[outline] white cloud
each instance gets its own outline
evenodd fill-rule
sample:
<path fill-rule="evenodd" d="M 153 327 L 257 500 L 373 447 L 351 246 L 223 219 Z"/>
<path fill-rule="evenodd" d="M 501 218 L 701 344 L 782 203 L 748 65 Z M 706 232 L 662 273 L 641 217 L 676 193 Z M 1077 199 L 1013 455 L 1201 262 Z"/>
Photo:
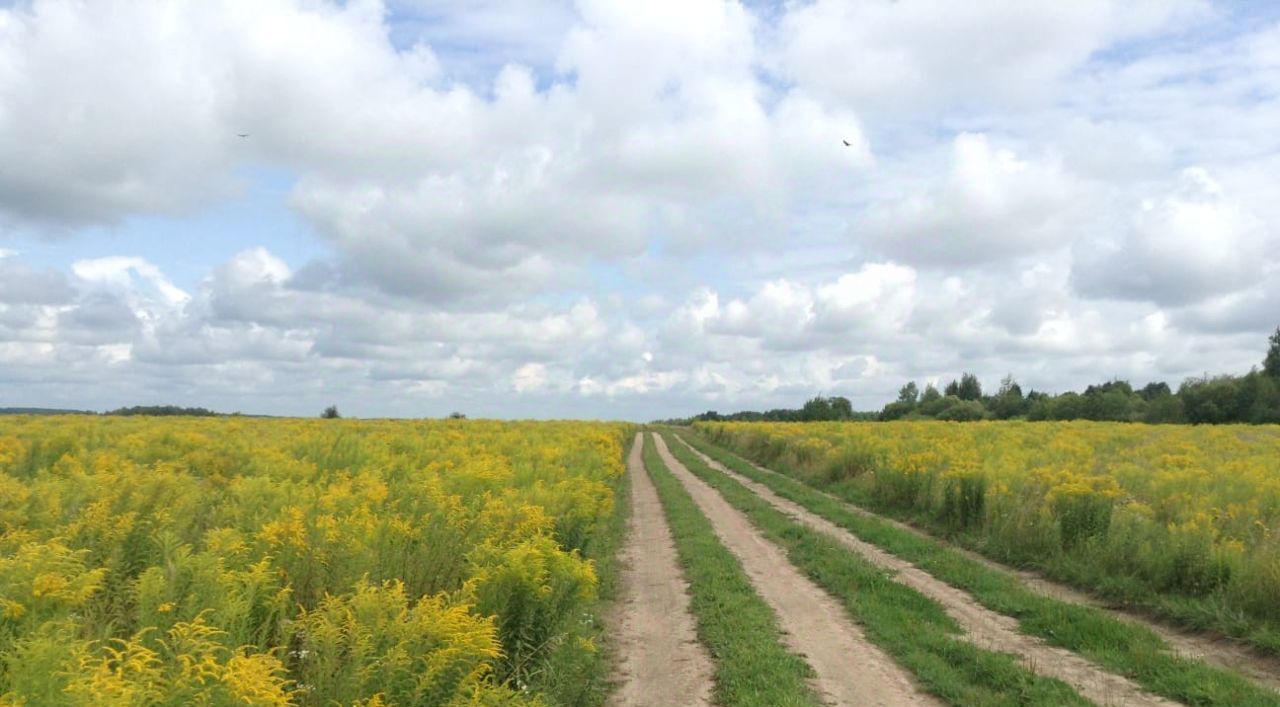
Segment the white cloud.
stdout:
<path fill-rule="evenodd" d="M 1007 3 L 991 0 L 956 3 L 943 0 L 920 0 L 913 2 L 819 0 L 790 9 L 779 27 L 778 63 L 804 87 L 830 100 L 865 111 L 904 112 L 944 104 L 991 100 L 1018 105 L 1052 98 L 1057 82 L 1110 41 L 1146 34 L 1179 20 L 1184 21 L 1204 14 L 1202 2 L 1084 0 L 1070 3 L 1026 3 L 1013 12 Z"/>
<path fill-rule="evenodd" d="M 1162 197 L 1144 199 L 1135 210 L 1124 233 L 1116 240 L 1084 241 L 1071 275 L 1078 289 L 1088 296 L 1146 300 L 1175 305 L 1201 301 L 1207 297 L 1239 291 L 1259 281 L 1267 264 L 1280 257 L 1280 246 L 1270 226 L 1228 196 L 1203 168 L 1187 168 L 1171 191 Z"/>
<path fill-rule="evenodd" d="M 1058 159 L 1051 154 L 1035 161 L 1021 158 L 1012 150 L 993 146 L 986 135 L 962 133 L 952 142 L 949 167 L 945 175 L 929 178 L 898 200 L 870 208 L 864 221 L 855 226 L 855 235 L 867 234 L 873 247 L 900 261 L 922 265 L 949 266 L 985 263 L 1029 254 L 1067 244 L 1087 190 L 1063 170 Z"/>
<path fill-rule="evenodd" d="M 233 409 L 299 413 L 344 399 L 343 413 L 661 416 L 717 407 L 790 405 L 819 392 L 851 395 L 864 407 L 882 404 L 906 378 L 946 380 L 970 369 L 993 381 L 1012 370 L 1026 386 L 1060 389 L 1115 375 L 1140 378 L 1247 368 L 1275 323 L 1280 189 L 1275 183 L 1280 82 L 1275 16 L 1233 20 L 1233 7 L 1174 2 L 1030 4 L 1015 13 L 999 2 L 814 2 L 777 4 L 667 0 L 626 8 L 614 2 L 539 0 L 533 3 L 287 0 L 146 5 L 120 0 L 75 4 L 38 0 L 0 11 L 0 360 L 0 383 L 49 403 L 90 394 L 107 406 L 153 397 Z M 275 193 L 299 221 L 227 217 Z M 228 230 L 227 242 L 186 249 L 186 219 Z M 175 228 L 171 238 L 156 238 L 156 213 Z"/>
<path fill-rule="evenodd" d="M 518 393 L 535 392 L 543 388 L 547 382 L 547 370 L 544 364 L 531 362 L 519 367 L 512 376 L 512 386 Z"/>
<path fill-rule="evenodd" d="M 157 295 L 153 298 L 170 307 L 179 307 L 190 299 L 190 295 L 174 285 L 158 268 L 142 257 L 110 256 L 101 258 L 78 260 L 73 263 L 72 269 L 76 276 L 87 282 L 140 292 L 149 291 Z M 134 286 L 139 279 L 148 286 L 145 290 Z"/>

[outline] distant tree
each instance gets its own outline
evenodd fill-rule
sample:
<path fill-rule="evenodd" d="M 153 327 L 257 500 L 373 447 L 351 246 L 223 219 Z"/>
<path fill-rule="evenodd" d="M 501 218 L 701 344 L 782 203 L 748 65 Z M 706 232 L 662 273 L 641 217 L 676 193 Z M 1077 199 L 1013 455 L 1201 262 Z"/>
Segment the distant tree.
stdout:
<path fill-rule="evenodd" d="M 457 420 L 466 419 L 466 415 L 460 412 L 454 411 L 449 414 L 447 418 Z"/>
<path fill-rule="evenodd" d="M 1171 392 L 1166 395 L 1153 397 L 1148 400 L 1146 409 L 1143 415 L 1143 421 L 1149 424 L 1179 424 L 1187 422 L 1182 400 Z"/>
<path fill-rule="evenodd" d="M 878 416 L 879 420 L 888 421 L 902 418 L 914 412 L 919 400 L 919 390 L 915 382 L 911 381 L 900 388 L 897 400 L 886 405 Z"/>
<path fill-rule="evenodd" d="M 1046 419 L 1057 420 L 1069 420 L 1080 419 L 1084 417 L 1084 398 L 1076 392 L 1068 392 L 1048 400 L 1048 413 Z"/>
<path fill-rule="evenodd" d="M 955 396 L 947 396 L 942 399 L 941 409 L 935 414 L 936 420 L 967 421 L 981 420 L 986 416 L 986 412 L 981 403 L 975 400 L 964 400 Z"/>
<path fill-rule="evenodd" d="M 832 415 L 831 419 L 836 420 L 848 420 L 853 418 L 853 408 L 850 400 L 842 396 L 836 396 L 828 398 Z"/>
<path fill-rule="evenodd" d="M 324 409 L 321 415 L 321 419 L 339 419 L 341 416 L 336 405 L 330 405 Z"/>
<path fill-rule="evenodd" d="M 956 395 L 945 396 L 932 385 L 928 385 L 921 397 L 920 401 L 916 407 L 915 413 L 924 417 L 934 417 L 948 405 L 948 400 L 952 398 L 959 399 Z"/>
<path fill-rule="evenodd" d="M 1008 374 L 1002 380 L 997 394 L 987 400 L 987 408 L 995 419 L 1008 419 L 1025 415 L 1030 407 L 1030 403 L 1024 396 L 1021 388 L 1012 375 Z"/>
<path fill-rule="evenodd" d="M 1269 347 L 1264 360 L 1263 368 L 1263 372 L 1270 377 L 1280 379 L 1280 326 L 1276 330 L 1269 338 Z"/>
<path fill-rule="evenodd" d="M 817 396 L 805 402 L 801 410 L 801 419 L 805 421 L 823 421 L 833 419 L 833 413 L 830 402 L 827 398 L 821 396 Z"/>
<path fill-rule="evenodd" d="M 997 397 L 1013 396 L 1019 399 L 1023 399 L 1023 392 L 1011 373 L 1008 373 L 1001 381 L 1000 386 L 997 392 Z"/>
<path fill-rule="evenodd" d="M 1182 400 L 1187 421 L 1194 424 L 1215 424 L 1242 421 L 1242 392 L 1241 379 L 1230 375 L 1223 375 L 1215 377 L 1206 376 L 1187 380 L 1179 388 L 1178 397 Z"/>
<path fill-rule="evenodd" d="M 1149 402 L 1155 399 L 1172 395 L 1172 391 L 1169 385 L 1164 382 L 1151 382 L 1138 391 L 1138 395 L 1144 400 Z"/>
<path fill-rule="evenodd" d="M 1124 391 L 1128 388 L 1127 384 L 1123 387 L 1113 387 L 1105 389 L 1100 388 L 1087 393 L 1084 397 L 1084 417 L 1089 420 L 1102 421 L 1129 421 L 1135 419 L 1134 411 L 1135 403 L 1142 400 L 1138 397 Z"/>
<path fill-rule="evenodd" d="M 215 412 L 204 408 L 194 407 L 183 407 L 171 405 L 156 405 L 152 406 L 136 406 L 118 409 L 106 412 L 107 415 L 126 416 L 197 416 L 201 417 L 216 416 Z"/>
<path fill-rule="evenodd" d="M 970 401 L 979 401 L 982 397 L 982 387 L 976 375 L 969 373 L 964 373 L 958 385 L 956 394 L 961 400 Z"/>

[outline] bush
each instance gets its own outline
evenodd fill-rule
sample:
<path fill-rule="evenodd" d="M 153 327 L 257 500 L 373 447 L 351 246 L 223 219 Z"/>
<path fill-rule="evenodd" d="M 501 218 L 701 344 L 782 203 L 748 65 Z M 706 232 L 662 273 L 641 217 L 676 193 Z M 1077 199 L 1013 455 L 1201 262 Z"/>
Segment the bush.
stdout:
<path fill-rule="evenodd" d="M 980 402 L 973 400 L 962 400 L 953 396 L 948 396 L 943 399 L 945 406 L 935 414 L 936 419 L 951 421 L 973 421 L 983 419 L 986 415 L 986 411 Z"/>

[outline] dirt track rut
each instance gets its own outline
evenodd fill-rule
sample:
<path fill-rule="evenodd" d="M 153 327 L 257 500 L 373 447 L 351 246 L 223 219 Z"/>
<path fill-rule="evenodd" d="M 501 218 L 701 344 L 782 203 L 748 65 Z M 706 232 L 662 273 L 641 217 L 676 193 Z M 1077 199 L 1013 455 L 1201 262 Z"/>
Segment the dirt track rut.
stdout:
<path fill-rule="evenodd" d="M 944 583 L 909 563 L 855 536 L 831 522 L 778 495 L 768 488 L 734 472 L 692 448 L 688 447 L 709 465 L 734 479 L 789 516 L 849 547 L 874 564 L 892 572 L 898 581 L 937 601 L 966 632 L 965 638 L 982 648 L 1016 654 L 1034 672 L 1061 680 L 1070 685 L 1086 698 L 1103 705 L 1125 705 L 1166 706 L 1179 704 L 1146 692 L 1126 678 L 1106 671 L 1069 650 L 1049 645 L 1037 638 L 1020 633 L 1016 619 L 996 613 L 977 603 L 971 595 Z"/>
<path fill-rule="evenodd" d="M 788 648 L 805 657 L 816 674 L 815 687 L 824 700 L 837 705 L 937 705 L 942 703 L 915 688 L 908 674 L 876 646 L 868 641 L 840 604 L 792 566 L 781 549 L 765 540 L 744 515 L 735 509 L 712 488 L 696 477 L 674 458 L 660 436 L 654 435 L 658 450 L 663 460 L 711 523 L 719 539 L 741 563 L 756 590 L 777 615 Z"/>
<path fill-rule="evenodd" d="M 1240 673 L 1252 680 L 1273 690 L 1280 691 L 1280 658 L 1260 654 L 1246 646 L 1224 638 L 1184 631 L 1150 619 L 1143 615 L 1117 608 L 1084 592 L 1047 579 L 1034 572 L 1010 568 L 970 550 L 953 546 L 952 550 L 993 570 L 1015 576 L 1030 590 L 1068 603 L 1090 606 L 1105 612 L 1116 619 L 1144 627 L 1157 635 L 1168 644 L 1176 655 L 1197 660 L 1219 668 Z M 920 537 L 931 538 L 927 533 L 905 523 L 879 515 L 848 503 L 833 495 L 818 491 L 854 513 L 883 522 Z M 679 441 L 715 468 L 723 470 L 723 466 L 696 450 L 677 435 Z M 763 473 L 774 474 L 778 473 L 743 459 L 747 463 Z"/>
<path fill-rule="evenodd" d="M 656 490 L 641 462 L 642 437 L 638 432 L 627 462 L 631 483 L 631 511 L 628 538 L 622 552 L 622 602 L 610 620 L 620 656 L 616 679 L 620 684 L 609 703 L 620 707 L 638 707 L 654 705 L 709 705 L 713 682 L 711 659 L 697 637 L 686 584 L 682 577 L 674 544 Z"/>

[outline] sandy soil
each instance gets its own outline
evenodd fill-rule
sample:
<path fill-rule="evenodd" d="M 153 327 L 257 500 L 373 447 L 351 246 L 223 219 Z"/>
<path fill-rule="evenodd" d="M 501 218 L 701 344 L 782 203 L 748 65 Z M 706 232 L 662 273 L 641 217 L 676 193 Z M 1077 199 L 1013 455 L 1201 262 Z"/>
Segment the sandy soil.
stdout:
<path fill-rule="evenodd" d="M 1280 692 L 1280 659 L 1259 653 L 1248 646 L 1220 636 L 1195 633 L 1167 625 L 1142 614 L 1118 608 L 1080 590 L 1045 578 L 1035 572 L 1008 567 L 970 550 L 953 546 L 953 550 L 991 569 L 1018 577 L 1029 590 L 1069 603 L 1092 606 L 1106 612 L 1116 619 L 1142 626 L 1161 637 L 1177 655 L 1202 661 L 1210 665 L 1239 673 L 1264 686 Z M 907 524 L 871 512 L 824 492 L 827 497 L 840 503 L 848 510 L 864 516 L 874 518 L 921 537 L 931 537 L 927 533 Z M 723 467 L 691 447 L 688 447 L 719 470 Z M 778 473 L 745 460 L 763 473 Z"/>
<path fill-rule="evenodd" d="M 833 523 L 776 494 L 766 487 L 739 475 L 694 450 L 712 467 L 727 474 L 794 519 L 839 541 L 876 565 L 894 573 L 897 580 L 940 603 L 965 631 L 968 640 L 983 648 L 1015 654 L 1034 672 L 1061 680 L 1076 689 L 1083 696 L 1102 705 L 1174 705 L 1178 704 L 1148 693 L 1127 679 L 1104 670 L 1069 650 L 1049 645 L 1037 638 L 1020 633 L 1016 619 L 996 613 L 977 603 L 971 595 L 944 583 L 911 564 L 859 539 Z"/>
<path fill-rule="evenodd" d="M 731 506 L 712 488 L 694 476 L 671 455 L 662 438 L 655 435 L 659 452 L 668 466 L 712 524 L 719 539 L 738 559 L 760 595 L 776 614 L 788 648 L 806 659 L 816 674 L 813 686 L 826 702 L 838 705 L 935 705 L 940 703 L 914 686 L 908 674 L 876 646 L 868 641 L 840 604 L 792 566 L 781 549 L 765 540 L 745 516 Z"/>
<path fill-rule="evenodd" d="M 686 584 L 682 577 L 673 541 L 656 491 L 641 461 L 642 437 L 638 433 L 627 462 L 631 483 L 631 513 L 627 541 L 621 551 L 623 569 L 621 603 L 608 620 L 620 655 L 615 680 L 620 684 L 609 703 L 621 707 L 710 705 L 713 667 L 709 656 L 697 637 Z"/>

